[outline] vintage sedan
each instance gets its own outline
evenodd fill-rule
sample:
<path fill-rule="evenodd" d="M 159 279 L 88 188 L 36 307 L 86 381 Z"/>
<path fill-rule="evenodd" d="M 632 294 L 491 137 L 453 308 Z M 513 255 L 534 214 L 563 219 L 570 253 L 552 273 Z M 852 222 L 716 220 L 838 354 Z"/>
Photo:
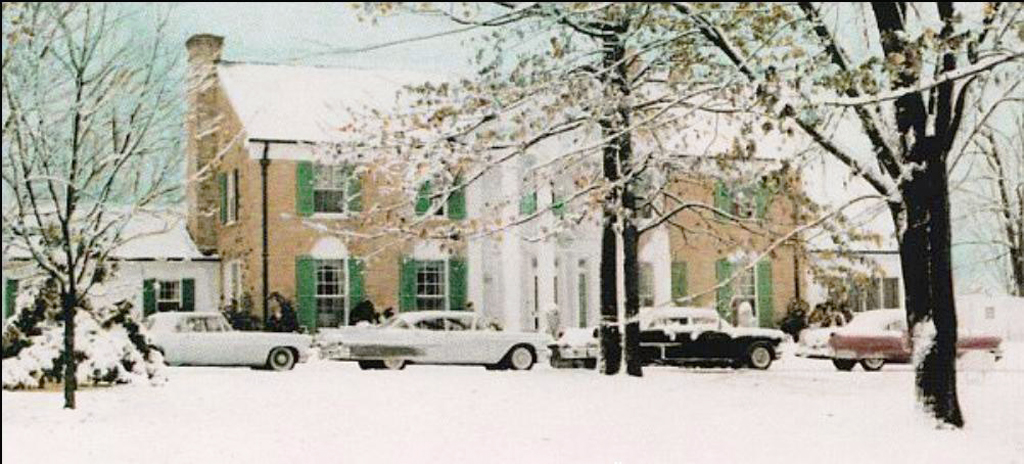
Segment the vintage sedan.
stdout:
<path fill-rule="evenodd" d="M 879 371 L 885 363 L 910 363 L 912 356 L 912 348 L 906 322 L 906 313 L 902 310 L 873 310 L 858 314 L 848 325 L 837 330 L 829 337 L 830 357 L 837 370 L 850 371 L 858 363 L 867 371 Z M 1001 337 L 990 335 L 974 335 L 960 333 L 957 342 L 957 357 L 971 351 L 980 351 L 992 354 L 997 361 L 1002 357 Z"/>
<path fill-rule="evenodd" d="M 208 312 L 167 312 L 151 315 L 145 321 L 152 347 L 163 354 L 165 361 L 171 365 L 254 366 L 280 371 L 292 369 L 297 362 L 306 362 L 313 339 L 307 335 L 290 333 L 246 332 L 234 330 L 220 313 Z"/>
<path fill-rule="evenodd" d="M 641 328 L 640 345 L 644 365 L 723 365 L 735 367 L 745 366 L 757 369 L 767 369 L 775 359 L 780 357 L 782 343 L 788 340 L 788 336 L 779 330 L 758 328 L 734 327 L 720 317 L 716 311 L 710 309 L 686 307 L 642 308 L 639 319 Z M 573 367 L 580 364 L 588 367 L 596 364 L 597 331 L 590 328 L 590 340 L 580 340 L 580 332 L 569 338 L 564 336 L 552 346 L 555 367 Z"/>
<path fill-rule="evenodd" d="M 400 314 L 380 327 L 362 328 L 323 329 L 317 339 L 317 344 L 322 347 L 323 356 L 333 360 L 356 361 L 362 369 L 402 369 L 408 364 L 481 365 L 491 369 L 529 370 L 537 361 L 547 358 L 547 345 L 552 341 L 549 335 L 541 333 L 505 331 L 475 313 L 455 311 L 421 311 Z"/>

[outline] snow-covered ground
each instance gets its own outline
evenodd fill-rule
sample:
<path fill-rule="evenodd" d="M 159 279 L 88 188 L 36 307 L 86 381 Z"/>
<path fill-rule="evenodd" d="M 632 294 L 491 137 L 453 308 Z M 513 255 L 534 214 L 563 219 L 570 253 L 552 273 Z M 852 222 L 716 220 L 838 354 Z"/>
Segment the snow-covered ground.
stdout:
<path fill-rule="evenodd" d="M 481 368 L 412 366 L 403 371 L 361 371 L 353 364 L 321 362 L 300 365 L 294 372 L 278 373 L 238 368 L 171 368 L 166 386 L 93 389 L 80 393 L 78 411 L 63 411 L 59 392 L 2 392 L 2 456 L 4 463 L 123 463 L 424 462 L 637 463 L 852 462 L 1005 463 L 1024 462 L 1024 344 L 1012 344 L 1000 363 L 971 358 L 962 364 L 959 387 L 968 425 L 963 431 L 936 431 L 920 418 L 912 399 L 912 373 L 908 366 L 887 366 L 880 372 L 838 372 L 828 362 L 787 357 L 764 372 L 747 371 L 647 368 L 643 379 L 601 377 L 592 371 L 537 368 L 529 372 L 490 372 Z"/>

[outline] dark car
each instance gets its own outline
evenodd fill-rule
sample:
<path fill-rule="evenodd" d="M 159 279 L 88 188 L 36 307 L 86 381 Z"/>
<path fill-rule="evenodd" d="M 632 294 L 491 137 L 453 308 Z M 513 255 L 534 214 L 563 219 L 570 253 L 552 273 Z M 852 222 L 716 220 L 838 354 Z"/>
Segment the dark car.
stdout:
<path fill-rule="evenodd" d="M 641 311 L 641 355 L 645 365 L 696 365 L 746 367 L 757 369 L 767 369 L 781 354 L 780 345 L 789 337 L 779 330 L 733 326 L 719 317 L 714 310 L 688 307 L 649 308 Z M 552 365 L 558 367 L 593 366 L 596 362 L 596 331 L 591 331 L 594 335 L 588 340 L 581 340 L 577 333 L 572 337 L 564 336 L 551 346 L 553 354 Z"/>

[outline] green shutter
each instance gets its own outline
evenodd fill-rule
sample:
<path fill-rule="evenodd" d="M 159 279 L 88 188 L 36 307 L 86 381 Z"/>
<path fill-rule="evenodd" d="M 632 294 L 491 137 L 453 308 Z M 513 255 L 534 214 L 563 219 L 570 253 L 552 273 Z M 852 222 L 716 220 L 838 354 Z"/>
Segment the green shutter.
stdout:
<path fill-rule="evenodd" d="M 239 220 L 240 216 L 240 171 L 236 169 L 233 172 L 233 194 L 234 196 L 232 208 L 233 208 L 235 220 Z"/>
<path fill-rule="evenodd" d="M 454 310 L 464 310 L 467 297 L 467 269 L 466 262 L 460 259 L 452 258 L 449 262 L 449 309 Z"/>
<path fill-rule="evenodd" d="M 347 186 L 347 197 L 348 195 L 347 210 L 350 212 L 361 212 L 363 208 L 362 187 L 363 180 L 361 175 L 350 168 Z"/>
<path fill-rule="evenodd" d="M 761 219 L 765 218 L 767 212 L 769 196 L 770 194 L 763 181 L 758 183 L 755 194 L 756 216 L 757 219 Z"/>
<path fill-rule="evenodd" d="M 587 274 L 581 273 L 579 276 L 578 283 L 579 313 L 578 324 L 580 328 L 586 328 L 588 320 L 588 297 Z"/>
<path fill-rule="evenodd" d="M 716 308 L 721 316 L 728 319 L 731 319 L 731 299 L 733 295 L 733 289 L 731 283 L 728 285 L 724 285 L 717 289 L 716 294 Z M 731 277 L 732 273 L 732 265 L 728 260 L 723 258 L 716 261 L 716 282 L 720 285 Z"/>
<path fill-rule="evenodd" d="M 521 215 L 531 215 L 536 213 L 537 207 L 537 191 L 532 191 L 522 196 L 520 200 L 519 210 Z"/>
<path fill-rule="evenodd" d="M 772 264 L 770 259 L 766 258 L 757 263 L 756 274 L 757 309 L 759 325 L 762 327 L 774 327 L 773 289 Z"/>
<path fill-rule="evenodd" d="M 466 208 L 465 187 L 460 185 L 461 183 L 461 179 L 456 177 L 455 184 L 460 187 L 450 193 L 447 203 L 447 212 L 449 219 L 456 220 L 461 220 L 466 218 Z"/>
<path fill-rule="evenodd" d="M 19 281 L 14 279 L 8 279 L 5 284 L 4 305 L 4 316 L 5 320 L 11 318 L 15 312 L 16 296 L 18 291 Z"/>
<path fill-rule="evenodd" d="M 551 211 L 557 218 L 561 218 L 565 215 L 566 207 L 565 201 L 561 199 L 553 194 L 552 199 Z"/>
<path fill-rule="evenodd" d="M 364 280 L 364 272 L 365 264 L 363 260 L 358 258 L 349 258 L 348 263 L 349 295 L 349 306 L 350 310 L 360 303 L 365 299 Z"/>
<path fill-rule="evenodd" d="M 182 279 L 181 284 L 182 299 L 181 306 L 181 311 L 195 311 L 195 279 Z"/>
<path fill-rule="evenodd" d="M 687 267 L 687 263 L 684 261 L 673 261 L 671 264 L 671 296 L 673 303 L 681 303 L 684 297 L 688 296 Z"/>
<path fill-rule="evenodd" d="M 416 261 L 402 257 L 399 263 L 400 271 L 399 294 L 399 307 L 400 311 L 411 311 L 415 310 L 416 290 Z"/>
<path fill-rule="evenodd" d="M 426 181 L 421 184 L 417 194 L 415 205 L 415 211 L 417 215 L 422 215 L 428 213 L 430 209 L 431 203 L 430 197 L 431 193 L 431 186 L 429 181 Z"/>
<path fill-rule="evenodd" d="M 218 181 L 220 197 L 220 220 L 222 224 L 227 222 L 228 205 L 227 188 L 227 175 L 223 173 L 218 173 Z"/>
<path fill-rule="evenodd" d="M 308 161 L 299 161 L 296 166 L 296 213 L 300 216 L 311 216 L 314 212 L 314 195 L 313 191 L 314 183 L 314 167 L 312 162 Z"/>
<path fill-rule="evenodd" d="M 156 304 L 155 281 L 154 279 L 147 279 L 143 281 L 143 312 L 145 316 L 147 316 L 156 312 Z"/>
<path fill-rule="evenodd" d="M 719 180 L 715 182 L 714 195 L 714 206 L 716 210 L 726 212 L 731 215 L 734 210 L 731 195 L 725 183 Z M 719 219 L 724 219 L 724 216 L 720 213 L 716 213 Z"/>
<path fill-rule="evenodd" d="M 315 266 L 315 260 L 308 256 L 297 256 L 295 266 L 295 280 L 297 311 L 299 324 L 312 331 L 317 328 Z"/>

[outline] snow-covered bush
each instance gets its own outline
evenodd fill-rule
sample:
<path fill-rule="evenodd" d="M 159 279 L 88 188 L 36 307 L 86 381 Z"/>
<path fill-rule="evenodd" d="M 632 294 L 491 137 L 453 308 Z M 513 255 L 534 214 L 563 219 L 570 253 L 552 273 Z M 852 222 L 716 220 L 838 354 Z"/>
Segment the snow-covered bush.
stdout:
<path fill-rule="evenodd" d="M 76 378 L 79 384 L 125 384 L 146 381 L 157 385 L 166 381 L 162 371 L 165 366 L 162 356 L 157 350 L 150 349 L 144 328 L 131 316 L 131 304 L 126 302 L 94 309 L 87 301 L 80 305 L 76 314 L 75 339 Z M 4 327 L 3 338 L 2 382 L 4 389 L 20 389 L 43 388 L 49 383 L 61 382 L 63 378 L 63 334 L 64 328 L 60 316 L 59 297 L 52 282 L 47 282 L 37 289 L 27 305 L 19 305 L 15 317 Z"/>

